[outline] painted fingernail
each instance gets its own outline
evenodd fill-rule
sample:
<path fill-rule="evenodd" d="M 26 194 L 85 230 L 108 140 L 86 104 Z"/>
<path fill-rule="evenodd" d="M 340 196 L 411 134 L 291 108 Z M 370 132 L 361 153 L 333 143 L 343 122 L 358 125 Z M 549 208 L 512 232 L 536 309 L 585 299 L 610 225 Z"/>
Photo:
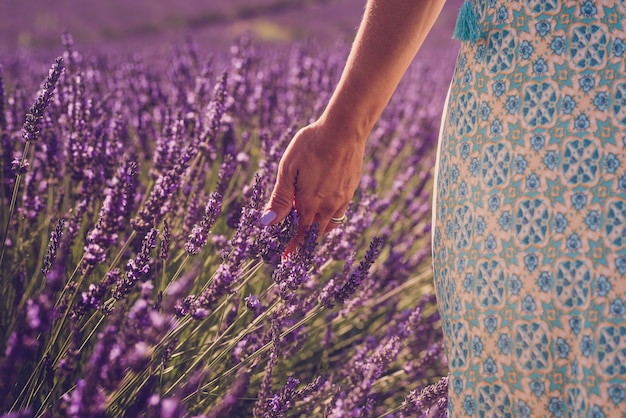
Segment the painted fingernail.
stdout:
<path fill-rule="evenodd" d="M 261 225 L 265 226 L 269 225 L 272 221 L 276 219 L 277 215 L 275 212 L 270 210 L 265 213 L 260 219 Z"/>

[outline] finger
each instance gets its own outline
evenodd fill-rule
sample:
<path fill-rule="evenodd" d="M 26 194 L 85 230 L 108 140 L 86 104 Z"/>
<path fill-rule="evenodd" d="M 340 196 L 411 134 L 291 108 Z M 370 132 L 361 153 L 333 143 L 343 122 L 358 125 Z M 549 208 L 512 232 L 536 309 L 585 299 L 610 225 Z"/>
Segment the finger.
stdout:
<path fill-rule="evenodd" d="M 276 224 L 283 220 L 289 213 L 294 205 L 295 187 L 295 177 L 287 174 L 283 171 L 279 169 L 279 174 L 268 204 L 265 209 L 261 219 L 261 224 L 265 226 Z"/>
<path fill-rule="evenodd" d="M 348 206 L 347 205 L 334 212 L 332 215 L 327 218 L 327 222 L 324 227 L 323 233 L 327 233 L 337 228 L 343 226 L 347 222 L 347 218 L 346 214 Z"/>
<path fill-rule="evenodd" d="M 298 224 L 295 235 L 287 246 L 286 251 L 287 253 L 295 251 L 299 245 L 303 242 L 307 232 L 315 221 L 317 220 L 316 209 L 313 204 L 306 205 L 300 203 L 300 205 L 296 199 L 296 209 L 298 213 Z"/>

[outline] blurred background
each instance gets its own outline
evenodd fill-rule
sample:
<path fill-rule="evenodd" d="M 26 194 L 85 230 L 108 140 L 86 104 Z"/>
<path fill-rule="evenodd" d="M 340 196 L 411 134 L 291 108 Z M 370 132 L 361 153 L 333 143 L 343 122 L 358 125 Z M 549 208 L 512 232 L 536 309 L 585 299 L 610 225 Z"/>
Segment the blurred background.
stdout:
<path fill-rule="evenodd" d="M 180 44 L 189 34 L 200 48 L 210 53 L 228 48 L 233 40 L 245 32 L 249 32 L 255 42 L 278 44 L 309 40 L 330 45 L 340 40 L 351 41 L 364 9 L 365 0 L 108 0 L 0 0 L 0 54 L 10 54 L 23 49 L 56 53 L 62 51 L 60 36 L 65 29 L 71 33 L 79 50 L 104 50 L 120 52 L 141 52 L 148 55 L 172 50 L 172 45 Z M 449 0 L 425 47 L 446 48 L 454 47 L 457 43 L 450 39 L 457 12 L 463 0 Z"/>

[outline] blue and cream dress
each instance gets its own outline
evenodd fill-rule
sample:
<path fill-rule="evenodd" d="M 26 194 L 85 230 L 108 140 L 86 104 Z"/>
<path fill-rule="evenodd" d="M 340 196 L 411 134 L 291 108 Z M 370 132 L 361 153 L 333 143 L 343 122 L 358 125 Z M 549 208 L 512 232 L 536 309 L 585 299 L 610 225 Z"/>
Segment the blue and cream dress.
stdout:
<path fill-rule="evenodd" d="M 449 411 L 452 416 L 585 417 L 620 417 L 626 415 L 626 1 L 478 0 L 471 2 L 480 33 L 477 40 L 463 42 L 451 86 L 440 137 L 434 211 L 435 225 L 433 240 L 435 281 L 449 361 Z"/>

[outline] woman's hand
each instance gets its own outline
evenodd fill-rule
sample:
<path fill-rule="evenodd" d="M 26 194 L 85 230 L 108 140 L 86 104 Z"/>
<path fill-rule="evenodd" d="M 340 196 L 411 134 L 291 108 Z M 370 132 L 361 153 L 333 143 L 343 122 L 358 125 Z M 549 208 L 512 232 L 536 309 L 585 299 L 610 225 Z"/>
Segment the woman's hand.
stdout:
<path fill-rule="evenodd" d="M 302 129 L 295 135 L 279 163 L 278 177 L 270 201 L 260 222 L 265 225 L 274 224 L 284 219 L 294 206 L 298 212 L 299 222 L 296 238 L 289 244 L 287 251 L 293 251 L 313 222 L 318 222 L 322 233 L 329 231 L 335 224 L 330 223 L 331 217 L 342 218 L 360 180 L 366 138 L 391 96 L 440 12 L 445 0 L 416 1 L 412 0 L 368 0 L 364 15 L 339 82 L 326 108 L 318 121 Z"/>
<path fill-rule="evenodd" d="M 287 248 L 287 252 L 292 252 L 303 239 L 304 235 L 314 222 L 318 222 L 320 233 L 326 233 L 338 224 L 330 223 L 331 217 L 338 218 L 343 216 L 359 184 L 364 154 L 364 139 L 354 137 L 350 138 L 327 126 L 320 120 L 299 130 L 289 144 L 279 163 L 277 179 L 272 194 L 261 221 L 265 225 L 275 224 L 283 220 L 294 206 L 297 211 L 299 219 L 296 235 Z"/>

